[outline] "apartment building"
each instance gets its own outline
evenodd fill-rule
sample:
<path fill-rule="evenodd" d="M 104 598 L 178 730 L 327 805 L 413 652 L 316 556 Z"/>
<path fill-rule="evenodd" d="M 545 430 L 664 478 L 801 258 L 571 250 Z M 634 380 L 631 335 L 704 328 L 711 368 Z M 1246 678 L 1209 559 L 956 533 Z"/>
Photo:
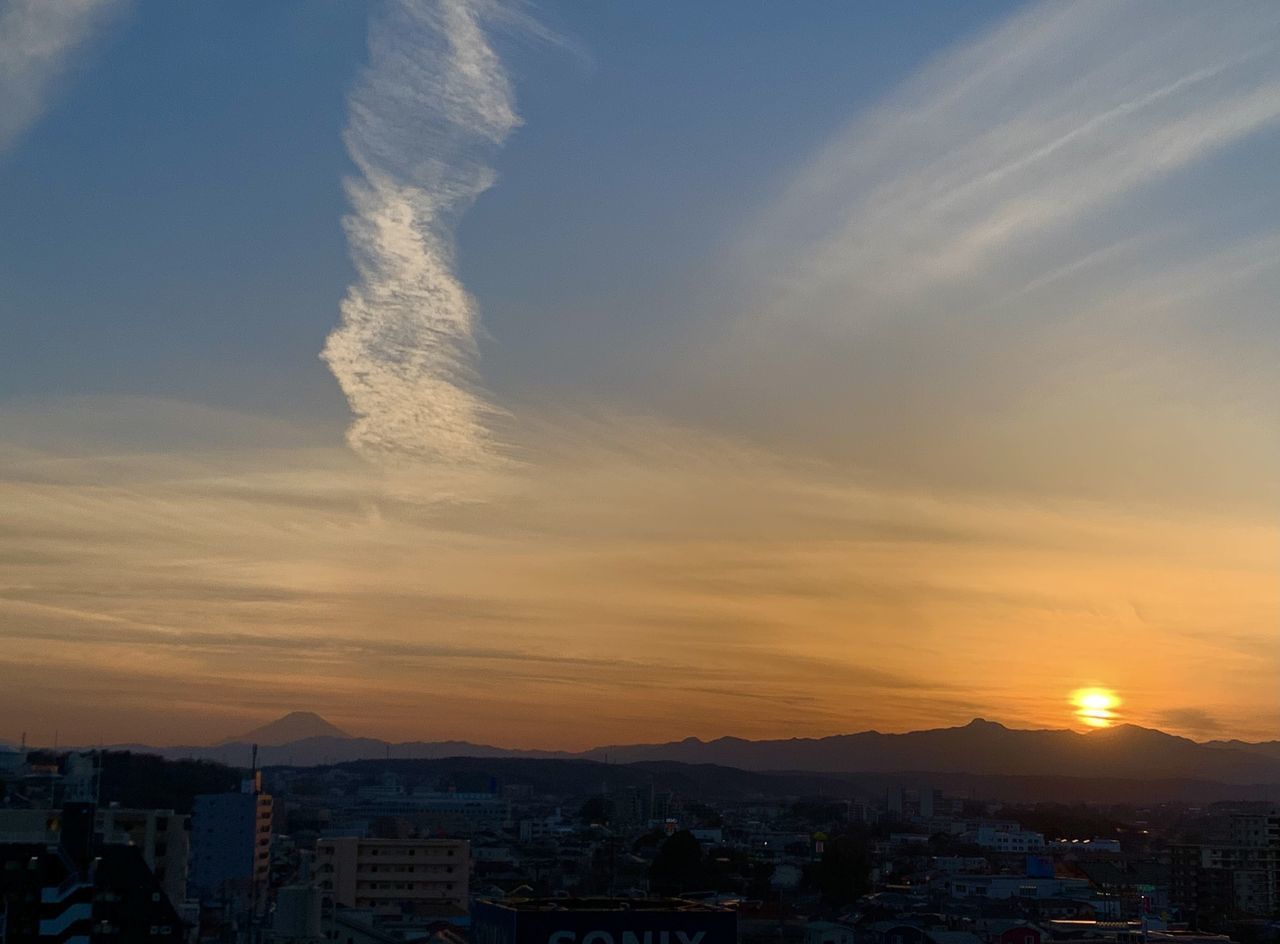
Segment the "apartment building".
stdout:
<path fill-rule="evenodd" d="M 379 839 L 341 837 L 320 839 L 316 849 L 316 873 L 325 897 L 331 902 L 341 906 L 387 912 L 398 912 L 417 906 L 447 906 L 465 910 L 468 905 L 470 861 L 469 842 L 456 839 Z"/>

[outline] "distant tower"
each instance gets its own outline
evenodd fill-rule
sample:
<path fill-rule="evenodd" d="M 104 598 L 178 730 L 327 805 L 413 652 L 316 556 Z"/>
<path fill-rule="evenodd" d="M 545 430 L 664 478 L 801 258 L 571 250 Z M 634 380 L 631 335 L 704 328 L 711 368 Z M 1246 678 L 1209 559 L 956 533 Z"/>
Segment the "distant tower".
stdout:
<path fill-rule="evenodd" d="M 896 784 L 888 787 L 886 798 L 886 809 L 890 818 L 901 818 L 904 811 L 904 787 L 900 784 Z"/>
<path fill-rule="evenodd" d="M 920 788 L 919 795 L 919 813 L 922 819 L 931 819 L 935 814 L 935 791 L 933 787 L 929 785 L 925 785 Z"/>

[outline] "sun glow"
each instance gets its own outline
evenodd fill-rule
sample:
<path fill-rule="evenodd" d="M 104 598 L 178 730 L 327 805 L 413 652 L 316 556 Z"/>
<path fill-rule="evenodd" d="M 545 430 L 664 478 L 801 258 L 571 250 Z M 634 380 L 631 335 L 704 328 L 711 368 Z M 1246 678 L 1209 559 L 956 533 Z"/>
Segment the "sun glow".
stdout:
<path fill-rule="evenodd" d="M 1112 690 L 1101 688 L 1077 689 L 1072 696 L 1072 702 L 1076 709 L 1076 717 L 1085 725 L 1096 728 L 1106 728 L 1115 723 L 1118 717 L 1115 710 L 1120 704 L 1120 700 Z"/>

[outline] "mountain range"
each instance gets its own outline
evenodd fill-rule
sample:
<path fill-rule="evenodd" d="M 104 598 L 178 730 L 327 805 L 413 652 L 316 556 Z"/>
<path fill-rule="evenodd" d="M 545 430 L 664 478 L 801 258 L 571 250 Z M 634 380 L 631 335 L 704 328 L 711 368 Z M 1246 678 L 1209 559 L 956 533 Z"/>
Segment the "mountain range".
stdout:
<path fill-rule="evenodd" d="M 446 758 L 450 757 L 580 759 L 620 764 L 671 762 L 694 765 L 710 764 L 757 772 L 801 772 L 836 775 L 906 773 L 968 774 L 977 776 L 1187 780 L 1236 785 L 1280 785 L 1280 742 L 1219 741 L 1204 743 L 1127 723 L 1089 732 L 1015 729 L 979 718 L 963 726 L 890 734 L 872 731 L 826 737 L 756 740 L 728 737 L 706 740 L 695 738 L 663 743 L 604 746 L 581 752 L 515 750 L 461 741 L 394 742 L 349 736 L 314 713 L 296 711 L 272 723 L 211 746 L 159 747 L 133 744 L 115 747 L 179 758 L 207 759 L 247 767 L 254 742 L 258 745 L 261 765 L 312 766 L 361 760 Z"/>

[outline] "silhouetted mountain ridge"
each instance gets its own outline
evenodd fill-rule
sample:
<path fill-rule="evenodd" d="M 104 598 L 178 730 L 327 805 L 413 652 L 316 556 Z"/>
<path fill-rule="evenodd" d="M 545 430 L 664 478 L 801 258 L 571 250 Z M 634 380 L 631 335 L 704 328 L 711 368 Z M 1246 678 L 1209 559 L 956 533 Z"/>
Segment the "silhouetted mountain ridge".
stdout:
<path fill-rule="evenodd" d="M 1183 737 L 1130 724 L 1084 733 L 1063 729 L 1015 729 L 981 717 L 961 726 L 900 733 L 882 733 L 874 730 L 817 738 L 794 738 L 753 741 L 731 736 L 707 740 L 691 737 L 672 742 L 605 746 L 581 752 L 519 750 L 459 741 L 389 743 L 378 739 L 322 734 L 274 744 L 260 740 L 260 764 L 307 766 L 368 759 L 427 759 L 448 757 L 582 759 L 620 764 L 660 762 L 721 766 L 756 772 L 802 772 L 824 774 L 871 774 L 912 771 L 990 776 L 1093 777 L 1128 779 L 1183 779 L 1236 784 L 1280 784 L 1280 755 L 1271 754 L 1275 741 L 1254 745 L 1243 742 L 1201 744 Z M 128 744 L 129 749 L 150 751 L 168 757 L 199 757 L 245 767 L 250 754 L 249 740 L 240 738 L 210 747 L 155 748 Z M 248 734 L 279 732 L 283 727 L 277 722 Z M 302 720 L 315 727 L 315 722 L 337 730 L 315 715 Z"/>
<path fill-rule="evenodd" d="M 335 726 L 314 712 L 304 711 L 293 711 L 276 720 L 240 735 L 225 739 L 219 744 L 245 743 L 272 746 L 277 746 L 318 737 L 328 737 L 346 739 L 350 737 L 346 732 Z"/>

